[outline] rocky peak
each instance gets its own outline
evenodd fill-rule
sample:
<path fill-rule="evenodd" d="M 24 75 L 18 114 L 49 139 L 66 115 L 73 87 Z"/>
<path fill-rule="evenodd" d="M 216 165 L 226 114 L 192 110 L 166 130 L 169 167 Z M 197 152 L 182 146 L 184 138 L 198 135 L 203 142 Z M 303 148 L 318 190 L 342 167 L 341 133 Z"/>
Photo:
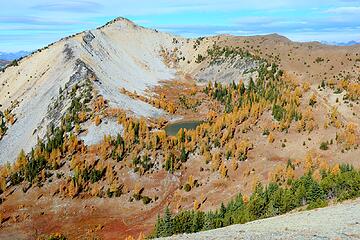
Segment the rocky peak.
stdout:
<path fill-rule="evenodd" d="M 103 26 L 99 28 L 112 27 L 128 28 L 139 28 L 139 26 L 137 25 L 132 21 L 126 18 L 122 17 L 118 17 L 106 23 L 104 26 Z"/>

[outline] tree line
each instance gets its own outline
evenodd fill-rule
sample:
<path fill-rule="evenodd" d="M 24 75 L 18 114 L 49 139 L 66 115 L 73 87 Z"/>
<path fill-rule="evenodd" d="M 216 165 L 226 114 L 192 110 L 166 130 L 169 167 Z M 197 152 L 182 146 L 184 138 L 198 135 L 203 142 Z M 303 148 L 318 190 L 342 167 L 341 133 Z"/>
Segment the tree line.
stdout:
<path fill-rule="evenodd" d="M 167 206 L 162 217 L 158 216 L 153 232 L 150 237 L 165 237 L 182 233 L 191 233 L 219 228 L 234 224 L 242 224 L 247 222 L 283 214 L 300 207 L 306 207 L 306 209 L 312 209 L 327 206 L 330 200 L 342 201 L 355 198 L 360 196 L 360 171 L 355 169 L 351 165 L 343 164 L 335 171 L 333 170 L 321 171 L 321 179 L 317 181 L 313 177 L 311 171 L 297 179 L 289 179 L 287 185 L 281 185 L 277 183 L 271 183 L 264 187 L 263 185 L 259 183 L 249 198 L 240 193 L 232 200 L 226 204 L 222 204 L 217 210 L 205 212 L 199 211 L 184 211 L 177 214 L 173 215 Z"/>

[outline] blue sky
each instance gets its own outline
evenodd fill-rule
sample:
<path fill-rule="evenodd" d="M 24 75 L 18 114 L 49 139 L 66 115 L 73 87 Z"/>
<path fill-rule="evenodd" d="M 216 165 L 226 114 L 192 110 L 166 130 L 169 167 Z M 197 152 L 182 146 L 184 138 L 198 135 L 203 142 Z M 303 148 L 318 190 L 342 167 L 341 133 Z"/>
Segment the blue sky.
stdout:
<path fill-rule="evenodd" d="M 227 33 L 237 35 L 253 35 L 273 33 L 278 33 L 284 35 L 293 40 L 300 41 L 318 41 L 337 42 L 360 41 L 360 0 L 300 0 L 295 1 L 277 0 L 224 0 L 220 1 L 206 0 L 160 0 L 156 1 L 138 0 L 68 0 L 64 1 L 44 0 L 12 0 L 8 1 L 2 1 L 0 13 L 0 52 L 10 52 L 22 50 L 33 50 L 42 47 L 63 37 L 80 31 L 97 27 L 118 16 L 126 17 L 140 25 L 189 37 L 195 37 Z"/>

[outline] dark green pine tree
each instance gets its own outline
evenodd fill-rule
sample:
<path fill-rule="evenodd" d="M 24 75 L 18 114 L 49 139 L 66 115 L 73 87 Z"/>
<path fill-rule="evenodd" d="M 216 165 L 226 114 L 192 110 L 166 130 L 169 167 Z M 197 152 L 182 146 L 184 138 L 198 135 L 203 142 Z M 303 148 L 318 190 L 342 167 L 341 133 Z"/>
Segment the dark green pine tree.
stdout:
<path fill-rule="evenodd" d="M 175 172 L 174 171 L 174 159 L 172 155 L 171 155 L 166 159 L 165 166 L 164 165 L 165 169 L 166 170 L 171 173 Z"/>
<path fill-rule="evenodd" d="M 243 196 L 240 192 L 236 197 L 234 203 L 234 211 L 238 209 L 243 207 L 244 205 Z"/>
<path fill-rule="evenodd" d="M 203 223 L 202 222 L 201 213 L 199 212 L 194 212 L 192 216 L 193 216 L 192 219 L 192 224 L 191 231 L 193 232 L 197 232 L 201 230 L 202 228 Z"/>
<path fill-rule="evenodd" d="M 222 202 L 221 205 L 219 215 L 220 218 L 224 218 L 226 213 L 226 208 L 224 204 Z"/>
<path fill-rule="evenodd" d="M 303 206 L 306 205 L 307 201 L 306 196 L 306 190 L 304 185 L 300 185 L 300 186 L 296 188 L 295 194 L 295 198 L 298 202 L 299 206 Z"/>
<path fill-rule="evenodd" d="M 317 182 L 313 181 L 312 184 L 311 184 L 307 194 L 307 197 L 310 202 L 317 202 L 315 201 L 319 200 L 323 199 L 323 191 L 320 186 Z"/>
<path fill-rule="evenodd" d="M 240 89 L 240 94 L 243 95 L 244 94 L 246 90 L 245 86 L 243 82 L 241 82 Z"/>
<path fill-rule="evenodd" d="M 164 228 L 162 236 L 171 236 L 173 233 L 173 227 L 172 216 L 169 207 L 166 207 L 164 214 L 163 221 L 163 228 Z"/>
<path fill-rule="evenodd" d="M 201 230 L 210 230 L 215 228 L 215 215 L 214 213 L 210 211 L 211 212 L 209 212 L 205 215 L 203 229 Z"/>
<path fill-rule="evenodd" d="M 251 92 L 255 90 L 255 84 L 252 78 L 251 77 L 249 83 L 248 88 L 248 92 Z"/>
<path fill-rule="evenodd" d="M 232 104 L 231 95 L 228 95 L 227 98 L 225 108 L 226 113 L 228 113 L 232 112 L 233 108 Z"/>
<path fill-rule="evenodd" d="M 181 162 L 186 162 L 188 157 L 188 153 L 186 152 L 185 147 L 182 147 L 181 152 L 180 158 Z"/>
<path fill-rule="evenodd" d="M 0 113 L 0 129 L 4 132 L 6 128 L 5 123 L 5 121 L 1 114 L 1 111 Z"/>
<path fill-rule="evenodd" d="M 163 219 L 159 216 L 161 215 L 158 215 L 157 220 L 155 227 L 155 234 L 154 234 L 155 236 L 153 237 L 159 237 L 163 236 L 164 232 L 164 224 Z"/>
<path fill-rule="evenodd" d="M 294 194 L 293 195 L 292 191 L 286 189 L 284 192 L 282 199 L 282 204 L 280 209 L 281 213 L 285 213 L 293 209 L 298 206 L 297 205 L 296 200 Z"/>
<path fill-rule="evenodd" d="M 272 217 L 278 215 L 278 210 L 274 205 L 276 204 L 272 201 L 270 201 L 267 207 L 266 214 L 265 212 L 265 217 Z"/>
<path fill-rule="evenodd" d="M 183 144 L 185 141 L 185 133 L 184 129 L 181 129 L 179 130 L 180 134 L 180 140 Z"/>

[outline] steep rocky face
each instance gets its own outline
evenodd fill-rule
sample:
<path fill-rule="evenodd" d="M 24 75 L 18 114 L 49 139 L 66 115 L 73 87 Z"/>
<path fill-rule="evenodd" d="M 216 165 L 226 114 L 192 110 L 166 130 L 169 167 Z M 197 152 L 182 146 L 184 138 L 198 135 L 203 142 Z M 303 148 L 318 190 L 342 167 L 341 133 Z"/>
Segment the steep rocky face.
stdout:
<path fill-rule="evenodd" d="M 257 75 L 256 69 L 261 65 L 261 61 L 255 60 L 252 57 L 242 53 L 237 53 L 236 50 L 230 50 L 229 48 L 228 52 L 222 52 L 214 56 L 211 55 L 208 65 L 200 69 L 200 71 L 196 74 L 196 78 L 201 82 L 208 82 L 210 81 L 215 82 L 215 81 L 228 84 L 232 82 L 239 82 L 240 80 L 244 80 L 246 84 L 250 78 L 256 79 Z M 201 62 L 201 58 L 199 54 L 198 58 L 198 62 Z M 214 51 L 214 49 L 208 49 L 208 52 Z"/>
<path fill-rule="evenodd" d="M 44 137 L 46 126 L 42 131 L 38 131 L 39 127 L 49 122 L 42 122 L 48 111 L 48 107 L 59 92 L 59 88 L 67 82 L 72 74 L 74 61 L 65 61 L 63 54 L 63 43 L 60 42 L 52 47 L 20 61 L 19 66 L 9 67 L 0 76 L 0 82 L 2 86 L 0 90 L 1 111 L 5 112 L 8 109 L 12 109 L 12 113 L 16 119 L 15 124 L 9 126 L 0 143 L 1 148 L 0 153 L 2 163 L 9 161 L 10 162 L 14 161 L 20 150 L 30 151 L 31 147 L 36 143 L 38 137 Z"/>

